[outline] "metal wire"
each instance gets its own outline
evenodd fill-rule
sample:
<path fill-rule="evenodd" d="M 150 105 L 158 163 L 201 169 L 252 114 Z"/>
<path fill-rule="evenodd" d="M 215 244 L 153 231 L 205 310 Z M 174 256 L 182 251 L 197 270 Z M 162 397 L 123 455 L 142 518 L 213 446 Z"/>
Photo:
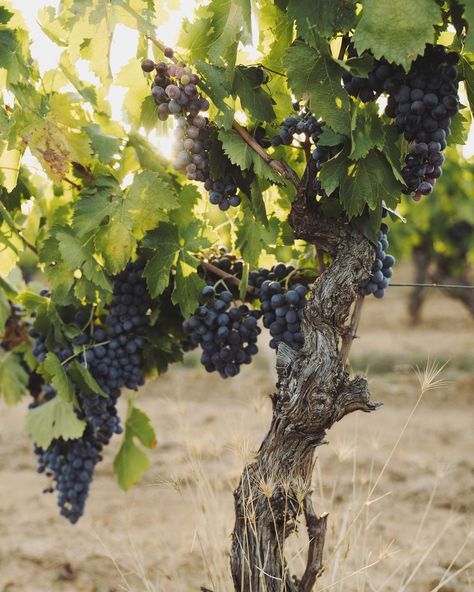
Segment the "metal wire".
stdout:
<path fill-rule="evenodd" d="M 432 284 L 416 283 L 390 283 L 389 286 L 392 287 L 414 287 L 433 288 L 456 289 L 474 289 L 474 285 L 462 285 L 444 284 L 430 283 Z"/>

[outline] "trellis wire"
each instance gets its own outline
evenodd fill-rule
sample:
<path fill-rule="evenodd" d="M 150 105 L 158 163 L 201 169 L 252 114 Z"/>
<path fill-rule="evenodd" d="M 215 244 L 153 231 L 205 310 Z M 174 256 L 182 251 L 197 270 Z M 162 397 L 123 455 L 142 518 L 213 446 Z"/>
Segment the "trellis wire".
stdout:
<path fill-rule="evenodd" d="M 413 287 L 434 288 L 457 289 L 474 289 L 474 285 L 463 285 L 447 284 L 427 283 L 429 284 L 421 283 L 389 283 L 390 287 Z"/>

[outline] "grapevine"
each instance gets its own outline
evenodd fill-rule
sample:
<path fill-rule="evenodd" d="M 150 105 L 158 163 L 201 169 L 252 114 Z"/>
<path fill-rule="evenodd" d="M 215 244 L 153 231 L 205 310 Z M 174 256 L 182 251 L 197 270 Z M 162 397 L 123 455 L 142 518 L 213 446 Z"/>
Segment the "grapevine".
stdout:
<path fill-rule="evenodd" d="M 74 524 L 83 516 L 97 466 L 112 440 L 120 444 L 113 466 L 120 487 L 126 491 L 142 478 L 149 464 L 146 453 L 160 441 L 134 392 L 190 353 L 211 376 L 237 380 L 267 345 L 273 350 L 278 381 L 272 396 L 272 424 L 234 491 L 236 516 L 230 555 L 234 588 L 240 592 L 271 592 L 282 589 L 310 592 L 323 572 L 323 550 L 327 518 L 314 512 L 310 493 L 315 451 L 334 424 L 353 411 L 375 411 L 366 378 L 353 375 L 347 367 L 366 295 L 382 298 L 392 279 L 395 257 L 389 251 L 388 231 L 398 260 L 404 227 L 431 226 L 427 206 L 440 203 L 441 186 L 450 184 L 438 220 L 447 212 L 445 237 L 459 246 L 436 256 L 440 265 L 466 267 L 472 250 L 468 207 L 455 198 L 465 168 L 448 184 L 449 145 L 465 143 L 474 102 L 473 15 L 467 2 L 422 1 L 422 10 L 407 0 L 400 0 L 396 18 L 386 18 L 386 3 L 333 1 L 322 14 L 311 2 L 207 3 L 185 17 L 173 50 L 154 37 L 163 19 L 151 3 L 139 10 L 134 2 L 106 3 L 62 3 L 39 14 L 40 26 L 62 55 L 50 72 L 32 55 L 30 34 L 13 8 L 0 9 L 2 106 L 0 110 L 0 325 L 0 394 L 9 406 L 28 398 L 26 428 L 47 492 L 55 494 L 61 515 Z M 302 578 L 292 575 L 284 557 L 285 541 L 304 516 L 309 533 L 308 564 Z M 137 49 L 118 73 L 111 63 L 112 40 L 129 41 L 123 30 L 136 29 Z M 110 101 L 120 86 L 123 121 Z M 94 83 L 81 82 L 83 61 L 94 75 Z M 248 525 L 249 499 L 255 524 Z M 453 160 L 462 160 L 453 147 Z"/>

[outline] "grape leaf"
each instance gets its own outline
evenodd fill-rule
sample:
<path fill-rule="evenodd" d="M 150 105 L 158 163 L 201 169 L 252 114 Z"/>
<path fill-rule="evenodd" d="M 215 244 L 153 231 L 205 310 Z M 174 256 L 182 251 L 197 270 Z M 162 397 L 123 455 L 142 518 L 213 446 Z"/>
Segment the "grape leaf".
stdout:
<path fill-rule="evenodd" d="M 149 467 L 150 462 L 147 456 L 135 443 L 134 439 L 137 438 L 142 445 L 150 449 L 155 448 L 157 444 L 155 432 L 147 415 L 139 409 L 132 407 L 129 413 L 125 426 L 125 432 L 122 444 L 114 460 L 113 466 L 119 484 L 122 489 L 126 491 L 140 480 Z"/>
<path fill-rule="evenodd" d="M 126 195 L 124 206 L 131 221 L 131 227 L 136 238 L 139 239 L 149 230 L 153 229 L 159 221 L 167 218 L 165 211 L 178 208 L 179 204 L 176 194 L 167 182 L 162 177 L 159 173 L 151 171 L 145 171 L 136 176 Z"/>
<path fill-rule="evenodd" d="M 470 0 L 464 0 L 464 17 L 468 24 L 468 30 L 465 39 L 465 52 L 474 52 L 474 3 Z"/>
<path fill-rule="evenodd" d="M 263 73 L 261 68 L 242 66 L 238 65 L 235 70 L 232 90 L 233 94 L 239 97 L 242 107 L 247 110 L 254 119 L 268 122 L 275 118 L 275 113 L 273 109 L 271 96 L 262 88 L 261 84 Z"/>
<path fill-rule="evenodd" d="M 351 162 L 346 174 L 342 176 L 339 193 L 339 199 L 349 219 L 362 213 L 367 204 L 370 210 L 374 210 L 381 205 L 382 200 L 386 201 L 389 206 L 397 202 L 403 187 L 395 178 L 390 165 L 381 152 L 372 149 L 365 157 L 355 162 Z"/>
<path fill-rule="evenodd" d="M 28 376 L 21 364 L 21 357 L 11 351 L 5 352 L 0 350 L 0 394 L 4 399 L 7 405 L 15 405 L 27 392 Z"/>
<path fill-rule="evenodd" d="M 471 114 L 474 114 L 474 53 L 470 53 L 461 56 L 460 69 L 460 73 L 464 81 L 467 96 L 471 112 Z"/>
<path fill-rule="evenodd" d="M 7 321 L 11 314 L 11 309 L 10 304 L 3 288 L 0 288 L 0 335 L 3 334 L 3 329 L 5 326 L 6 321 Z"/>
<path fill-rule="evenodd" d="M 153 246 L 156 251 L 147 263 L 144 270 L 144 274 L 150 294 L 154 299 L 160 295 L 169 283 L 169 275 L 176 256 L 180 249 L 178 233 L 177 228 L 169 224 L 161 223 L 157 230 L 147 235 L 145 245 L 149 247 Z"/>
<path fill-rule="evenodd" d="M 289 0 L 288 5 L 288 16 L 296 21 L 298 35 L 311 45 L 313 38 L 313 30 L 325 37 L 331 37 L 339 32 L 345 33 L 353 27 L 355 20 L 355 14 L 356 0 L 332 0 L 329 2 L 326 0 Z"/>
<path fill-rule="evenodd" d="M 80 438 L 84 432 L 86 426 L 86 422 L 78 419 L 71 404 L 67 402 L 60 396 L 56 395 L 53 399 L 39 406 L 28 411 L 26 423 L 26 428 L 34 443 L 44 449 L 48 447 L 53 440 L 61 437 L 65 440 Z"/>
<path fill-rule="evenodd" d="M 349 157 L 354 160 L 358 160 L 365 157 L 371 149 L 376 148 L 382 151 L 384 144 L 384 127 L 378 113 L 378 107 L 376 103 L 368 103 L 366 104 L 358 104 L 354 110 L 352 118 L 352 150 Z"/>
<path fill-rule="evenodd" d="M 283 180 L 245 141 L 235 130 L 226 130 L 220 129 L 218 135 L 218 139 L 222 142 L 222 146 L 225 153 L 229 158 L 232 163 L 238 166 L 243 170 L 251 169 L 252 165 L 256 175 L 278 184 L 282 184 Z"/>
<path fill-rule="evenodd" d="M 40 368 L 41 372 L 57 391 L 57 395 L 65 401 L 69 403 L 75 402 L 75 394 L 71 383 L 65 370 L 58 357 L 50 351 L 46 356 L 44 361 Z"/>
<path fill-rule="evenodd" d="M 212 40 L 208 49 L 208 54 L 211 61 L 218 63 L 223 59 L 229 66 L 234 67 L 238 42 L 240 41 L 245 44 L 251 44 L 251 4 L 250 0 L 212 0 L 208 6 L 208 10 L 212 15 Z"/>
<path fill-rule="evenodd" d="M 230 96 L 231 89 L 227 79 L 225 68 L 198 60 L 196 63 L 196 67 L 201 79 L 201 87 L 207 96 L 209 96 L 213 103 L 217 107 L 218 111 L 215 115 L 216 123 L 227 129 L 231 128 L 234 114 L 233 101 Z"/>
<path fill-rule="evenodd" d="M 69 373 L 74 382 L 80 389 L 82 393 L 89 394 L 99 394 L 105 397 L 108 396 L 97 383 L 96 381 L 89 371 L 78 360 L 74 360 L 69 366 Z"/>
<path fill-rule="evenodd" d="M 244 204 L 241 206 L 242 216 L 238 221 L 237 236 L 236 245 L 241 252 L 246 262 L 253 268 L 258 267 L 259 258 L 262 251 L 268 249 L 269 245 L 274 244 L 278 234 L 278 223 L 274 217 L 271 218 L 267 228 L 257 221 L 251 211 L 250 205 Z"/>
<path fill-rule="evenodd" d="M 467 143 L 469 132 L 471 128 L 471 114 L 468 108 L 461 110 L 452 118 L 450 128 L 452 129 L 448 139 L 449 144 L 464 145 Z"/>
<path fill-rule="evenodd" d="M 117 274 L 124 269 L 128 262 L 136 245 L 136 238 L 123 223 L 113 218 L 110 223 L 101 227 L 96 234 L 94 243 L 97 250 L 103 257 L 106 270 L 113 275 Z"/>
<path fill-rule="evenodd" d="M 228 156 L 232 163 L 237 165 L 243 170 L 249 169 L 253 162 L 252 148 L 247 144 L 235 130 L 219 130 L 218 137 L 222 144 L 224 151 Z"/>
<path fill-rule="evenodd" d="M 121 143 L 120 139 L 116 137 L 108 135 L 102 133 L 100 126 L 93 124 L 83 127 L 90 139 L 91 146 L 101 162 L 106 164 L 110 162 L 119 151 Z"/>
<path fill-rule="evenodd" d="M 349 110 L 350 104 L 348 96 L 341 84 L 342 68 L 331 56 L 328 44 L 318 39 L 318 48 L 311 47 L 298 40 L 286 51 L 284 63 L 288 71 L 288 81 L 289 85 L 298 97 L 308 93 L 311 103 L 311 108 L 317 117 L 322 117 L 330 128 L 339 133 L 349 135 L 351 122 Z"/>
<path fill-rule="evenodd" d="M 172 302 L 179 305 L 184 317 L 188 318 L 194 311 L 199 302 L 200 293 L 205 284 L 197 273 L 197 268 L 199 264 L 199 260 L 187 251 L 181 251 L 178 258 L 176 266 L 175 287 L 172 296 Z"/>
<path fill-rule="evenodd" d="M 322 128 L 322 132 L 318 140 L 318 145 L 327 146 L 336 146 L 343 143 L 347 140 L 346 136 L 336 133 L 332 130 L 326 125 Z"/>
<path fill-rule="evenodd" d="M 361 16 L 352 38 L 359 55 L 365 50 L 370 49 L 375 58 L 385 57 L 389 62 L 394 62 L 402 65 L 407 71 L 412 61 L 419 55 L 424 53 L 426 43 L 433 43 L 435 34 L 434 25 L 438 23 L 441 19 L 440 7 L 435 0 L 418 0 L 414 2 L 410 0 L 362 0 L 363 9 Z"/>
<path fill-rule="evenodd" d="M 349 151 L 346 146 L 340 153 L 323 164 L 320 173 L 320 180 L 322 187 L 328 195 L 332 194 L 339 186 L 342 179 L 347 173 L 350 163 L 348 156 Z"/>

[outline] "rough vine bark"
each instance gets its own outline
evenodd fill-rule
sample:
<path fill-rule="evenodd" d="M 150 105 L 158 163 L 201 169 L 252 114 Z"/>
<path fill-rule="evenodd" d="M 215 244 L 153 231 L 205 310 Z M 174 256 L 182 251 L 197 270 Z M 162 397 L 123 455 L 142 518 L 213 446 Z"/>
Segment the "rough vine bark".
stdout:
<path fill-rule="evenodd" d="M 235 590 L 239 592 L 310 592 L 323 565 L 322 559 L 327 517 L 315 515 L 311 499 L 311 477 L 316 447 L 323 443 L 327 430 L 346 415 L 357 410 L 369 412 L 378 406 L 371 401 L 366 379 L 362 376 L 351 379 L 345 370 L 339 344 L 347 331 L 346 323 L 353 303 L 357 297 L 356 287 L 369 274 L 374 255 L 370 242 L 354 228 L 344 222 L 327 219 L 317 207 L 306 199 L 304 181 L 294 201 L 290 218 L 296 237 L 317 245 L 332 256 L 332 263 L 322 274 L 314 286 L 302 323 L 305 342 L 303 350 L 296 352 L 282 344 L 279 348 L 276 362 L 278 375 L 277 392 L 272 396 L 273 414 L 270 428 L 254 461 L 246 466 L 234 494 L 236 519 L 232 538 L 231 567 Z M 295 529 L 301 516 L 306 520 L 309 539 L 307 566 L 302 578 L 298 579 L 289 573 L 284 554 L 285 540 Z"/>

